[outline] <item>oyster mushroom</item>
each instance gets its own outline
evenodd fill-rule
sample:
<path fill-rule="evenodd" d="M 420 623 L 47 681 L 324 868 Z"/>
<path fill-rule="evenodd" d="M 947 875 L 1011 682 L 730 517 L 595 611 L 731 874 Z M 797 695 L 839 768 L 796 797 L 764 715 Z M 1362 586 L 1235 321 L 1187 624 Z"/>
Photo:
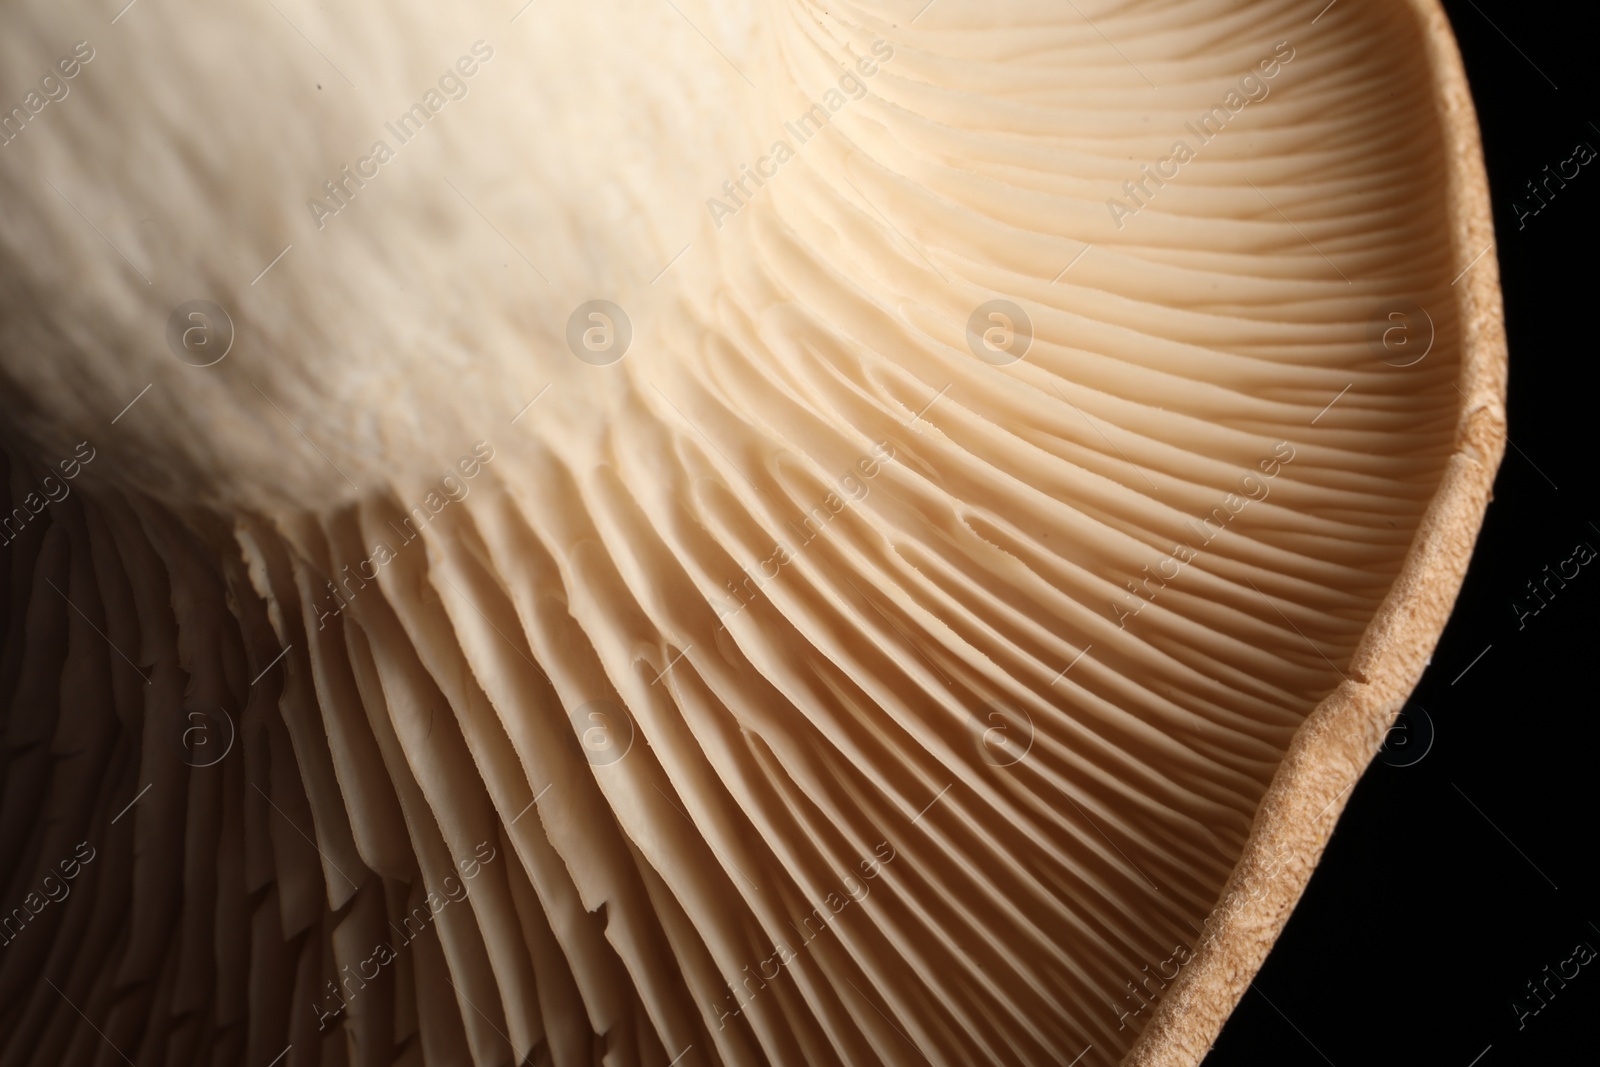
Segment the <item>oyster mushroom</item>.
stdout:
<path fill-rule="evenodd" d="M 5 443 L 4 771 L 0 1063 L 830 1063 L 1196 1063 L 1287 920 L 1347 795 L 1424 666 L 1456 595 L 1500 455 L 1505 354 L 1487 197 L 1470 100 L 1445 19 L 1433 0 L 1337 4 L 961 5 L 935 7 L 644 5 L 467 13 L 431 5 L 139 5 L 90 30 L 68 10 L 28 3 L 0 47 L 8 70 L 49 70 L 10 113 L 0 166 L 0 431 Z"/>

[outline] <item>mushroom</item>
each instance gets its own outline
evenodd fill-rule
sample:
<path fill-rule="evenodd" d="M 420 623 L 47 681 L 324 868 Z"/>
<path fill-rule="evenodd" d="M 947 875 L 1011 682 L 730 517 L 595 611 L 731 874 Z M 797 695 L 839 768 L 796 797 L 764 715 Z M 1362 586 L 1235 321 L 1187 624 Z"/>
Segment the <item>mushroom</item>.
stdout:
<path fill-rule="evenodd" d="M 0 43 L 5 70 L 46 71 L 8 110 L 0 171 L 0 440 L 4 444 L 0 1063 L 684 1064 L 1198 1062 L 1285 923 L 1349 793 L 1426 664 L 1460 584 L 1502 451 L 1505 351 L 1487 192 L 1470 98 L 1446 20 L 1435 1 L 1296 3 L 834 5 L 685 3 L 475 10 L 411 1 L 326 7 L 290 0 L 268 5 L 132 4 L 105 24 L 28 2 Z"/>

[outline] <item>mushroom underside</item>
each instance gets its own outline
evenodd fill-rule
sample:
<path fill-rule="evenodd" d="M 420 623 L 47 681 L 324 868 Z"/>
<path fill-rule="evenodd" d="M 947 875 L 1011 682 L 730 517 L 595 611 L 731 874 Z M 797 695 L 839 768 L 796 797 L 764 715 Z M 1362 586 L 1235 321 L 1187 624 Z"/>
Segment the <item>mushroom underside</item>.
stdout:
<path fill-rule="evenodd" d="M 1502 335 L 1489 219 L 1470 103 L 1445 20 L 1433 2 L 1234 5 L 1188 0 L 1155 6 L 943 5 L 914 21 L 875 6 L 776 6 L 756 21 L 693 10 L 727 51 L 665 61 L 657 40 L 688 47 L 682 11 L 557 14 L 536 40 L 497 39 L 474 84 L 314 235 L 299 274 L 204 273 L 242 347 L 204 369 L 118 343 L 169 318 L 167 276 L 190 250 L 110 229 L 136 258 L 119 263 L 28 168 L 86 168 L 109 138 L 184 188 L 208 225 L 263 207 L 240 244 L 270 250 L 304 217 L 296 194 L 281 215 L 266 190 L 303 189 L 370 124 L 343 114 L 274 152 L 242 143 L 208 156 L 186 129 L 273 88 L 305 94 L 281 57 L 194 58 L 158 18 L 126 21 L 150 57 L 118 57 L 130 129 L 63 100 L 30 159 L 0 155 L 0 189 L 35 210 L 0 221 L 0 584 L 0 940 L 0 1063 L 445 1064 L 1196 1063 L 1283 925 L 1349 792 L 1424 666 L 1455 596 L 1501 452 Z M 362 79 L 406 100 L 469 30 L 463 16 L 402 4 L 407 16 L 349 46 Z M 569 343 L 571 318 L 600 292 L 627 319 L 627 352 L 610 361 Z M 276 14 L 193 13 L 212 39 L 293 39 Z M 537 245 L 552 278 L 517 276 L 493 218 Z M 641 157 L 598 173 L 583 130 L 605 126 Z M 578 139 L 559 151 L 518 130 L 535 114 Z M 567 70 L 583 40 L 607 49 L 602 72 Z M 173 63 L 210 86 L 175 103 Z M 238 157 L 274 180 L 223 181 Z M 517 198 L 530 172 L 550 196 Z M 107 423 L 144 381 L 151 395 Z"/>

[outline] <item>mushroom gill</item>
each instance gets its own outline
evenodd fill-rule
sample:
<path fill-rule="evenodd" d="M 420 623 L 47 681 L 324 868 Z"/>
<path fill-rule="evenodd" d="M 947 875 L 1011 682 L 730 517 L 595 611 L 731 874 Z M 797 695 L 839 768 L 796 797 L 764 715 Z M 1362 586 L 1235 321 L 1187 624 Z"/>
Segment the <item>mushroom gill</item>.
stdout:
<path fill-rule="evenodd" d="M 14 96 L 0 150 L 0 591 L 0 1067 L 28 1064 L 1007 1064 L 1196 1064 L 1286 921 L 1348 794 L 1422 670 L 1457 593 L 1501 452 L 1505 353 L 1486 189 L 1470 98 L 1436 1 L 1104 3 L 650 3 L 141 5 L 107 15 L 29 0 L 7 17 L 0 67 L 48 73 Z"/>

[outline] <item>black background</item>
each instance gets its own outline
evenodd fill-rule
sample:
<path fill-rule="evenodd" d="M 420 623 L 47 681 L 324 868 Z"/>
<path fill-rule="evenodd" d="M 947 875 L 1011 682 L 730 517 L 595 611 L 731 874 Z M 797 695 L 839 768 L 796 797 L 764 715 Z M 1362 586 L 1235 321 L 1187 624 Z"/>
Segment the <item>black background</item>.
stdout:
<path fill-rule="evenodd" d="M 1515 203 L 1528 199 L 1524 184 L 1571 156 L 1578 141 L 1600 150 L 1599 66 L 1592 5 L 1446 0 L 1481 122 L 1493 204 L 1510 348 L 1508 444 L 1480 540 L 1453 617 L 1405 714 L 1406 744 L 1423 741 L 1422 707 L 1434 728 L 1432 749 L 1410 767 L 1375 762 L 1357 786 L 1308 889 L 1262 970 L 1205 1061 L 1206 1067 L 1268 1064 L 1503 1066 L 1509 1064 L 1600 1063 L 1594 1035 L 1600 1016 L 1600 958 L 1586 967 L 1519 1028 L 1513 1001 L 1536 1008 L 1524 985 L 1566 960 L 1580 940 L 1600 950 L 1594 791 L 1596 781 L 1595 612 L 1600 600 L 1600 558 L 1587 566 L 1520 629 L 1512 601 L 1532 603 L 1524 588 L 1569 557 L 1580 540 L 1600 550 L 1600 512 L 1593 493 L 1597 415 L 1592 368 L 1600 303 L 1592 264 L 1600 232 L 1600 158 L 1590 163 L 1519 230 Z M 1391 732 L 1390 753 L 1403 751 L 1402 737 Z"/>

